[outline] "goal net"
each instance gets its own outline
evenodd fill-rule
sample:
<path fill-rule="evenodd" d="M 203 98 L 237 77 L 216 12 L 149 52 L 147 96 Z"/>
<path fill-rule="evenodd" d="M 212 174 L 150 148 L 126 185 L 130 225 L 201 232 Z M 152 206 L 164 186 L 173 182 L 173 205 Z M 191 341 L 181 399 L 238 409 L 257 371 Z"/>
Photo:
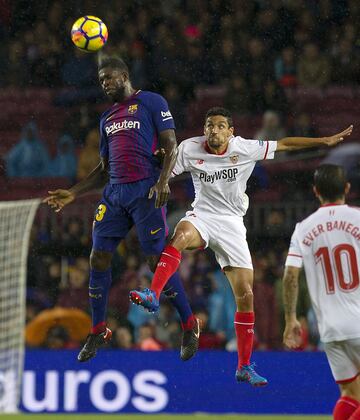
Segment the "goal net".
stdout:
<path fill-rule="evenodd" d="M 34 217 L 40 200 L 20 200 L 22 201 L 0 202 L 0 412 L 16 412 L 21 394 L 21 381 L 24 359 L 24 345 L 26 273 L 30 232 Z"/>

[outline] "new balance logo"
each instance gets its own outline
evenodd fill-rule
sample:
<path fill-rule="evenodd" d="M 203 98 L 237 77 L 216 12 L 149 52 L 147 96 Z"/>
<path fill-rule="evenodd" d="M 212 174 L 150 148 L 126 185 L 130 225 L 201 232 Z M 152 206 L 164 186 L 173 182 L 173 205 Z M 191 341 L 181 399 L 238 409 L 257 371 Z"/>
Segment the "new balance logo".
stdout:
<path fill-rule="evenodd" d="M 161 111 L 162 121 L 165 121 L 173 118 L 169 109 L 168 111 L 164 112 L 166 111 Z"/>
<path fill-rule="evenodd" d="M 132 121 L 124 120 L 120 122 L 113 122 L 110 126 L 106 127 L 105 128 L 106 133 L 107 135 L 114 134 L 120 131 L 132 129 L 140 129 L 140 122 L 138 121 Z"/>

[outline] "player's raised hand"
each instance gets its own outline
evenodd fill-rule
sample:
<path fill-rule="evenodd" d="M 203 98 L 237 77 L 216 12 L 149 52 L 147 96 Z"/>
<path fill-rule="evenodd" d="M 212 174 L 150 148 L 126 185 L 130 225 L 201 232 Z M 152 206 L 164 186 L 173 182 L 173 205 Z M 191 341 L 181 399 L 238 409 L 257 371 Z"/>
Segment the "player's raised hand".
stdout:
<path fill-rule="evenodd" d="M 44 198 L 42 202 L 47 204 L 57 212 L 59 212 L 63 207 L 72 202 L 75 198 L 75 196 L 71 191 L 62 189 L 58 189 L 54 191 L 48 191 L 49 196 L 45 198 Z"/>
<path fill-rule="evenodd" d="M 150 200 L 153 196 L 155 192 L 156 196 L 155 205 L 156 208 L 160 208 L 164 206 L 167 202 L 170 194 L 170 189 L 168 183 L 169 182 L 164 182 L 159 179 L 158 181 L 150 190 L 148 197 Z"/>
<path fill-rule="evenodd" d="M 326 137 L 325 140 L 326 145 L 331 146 L 333 146 L 344 140 L 344 138 L 351 135 L 353 129 L 353 125 L 351 125 L 343 131 L 339 133 L 329 137 Z"/>
<path fill-rule="evenodd" d="M 295 321 L 290 321 L 286 323 L 285 330 L 283 336 L 283 341 L 284 345 L 291 349 L 295 349 L 299 347 L 301 344 L 301 325 L 299 321 L 297 320 L 293 320 Z"/>

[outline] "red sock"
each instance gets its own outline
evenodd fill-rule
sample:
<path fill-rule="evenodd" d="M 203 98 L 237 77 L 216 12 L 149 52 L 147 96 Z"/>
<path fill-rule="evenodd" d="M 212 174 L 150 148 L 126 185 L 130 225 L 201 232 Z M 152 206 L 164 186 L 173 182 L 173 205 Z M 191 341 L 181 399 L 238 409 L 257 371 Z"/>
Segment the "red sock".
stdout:
<path fill-rule="evenodd" d="M 333 412 L 333 416 L 334 420 L 350 420 L 360 419 L 360 415 L 359 417 L 353 417 L 352 414 L 356 414 L 358 408 L 360 403 L 356 400 L 352 398 L 344 396 L 339 398 L 334 408 Z"/>
<path fill-rule="evenodd" d="M 186 322 L 181 322 L 181 326 L 183 331 L 192 330 L 194 327 L 196 323 L 196 318 L 192 313 L 187 320 Z"/>
<path fill-rule="evenodd" d="M 91 334 L 96 334 L 96 335 L 101 333 L 105 331 L 106 329 L 106 324 L 105 322 L 101 322 L 91 328 Z"/>
<path fill-rule="evenodd" d="M 237 339 L 238 357 L 238 369 L 245 365 L 249 365 L 252 353 L 254 333 L 254 323 L 255 319 L 254 312 L 236 312 L 234 322 Z"/>
<path fill-rule="evenodd" d="M 168 281 L 171 276 L 175 273 L 180 263 L 181 259 L 181 253 L 176 249 L 170 245 L 167 245 L 164 249 L 161 255 L 151 284 L 151 288 L 155 293 L 158 299 L 165 285 Z"/>
<path fill-rule="evenodd" d="M 357 406 L 358 408 L 354 411 L 349 419 L 350 420 L 359 420 L 360 418 L 360 402 L 356 400 L 352 399 L 348 397 L 344 397 L 342 398 L 347 398 L 352 400 L 351 403 L 353 404 L 357 404 Z"/>

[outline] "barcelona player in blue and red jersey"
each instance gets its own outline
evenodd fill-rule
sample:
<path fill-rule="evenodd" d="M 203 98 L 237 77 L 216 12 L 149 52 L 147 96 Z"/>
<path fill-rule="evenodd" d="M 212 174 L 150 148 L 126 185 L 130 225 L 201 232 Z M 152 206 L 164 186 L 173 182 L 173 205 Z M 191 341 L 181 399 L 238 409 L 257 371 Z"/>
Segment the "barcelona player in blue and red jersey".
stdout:
<path fill-rule="evenodd" d="M 71 202 L 79 195 L 105 185 L 102 198 L 98 206 L 94 221 L 93 232 L 93 245 L 90 257 L 90 272 L 89 293 L 92 312 L 92 329 L 78 357 L 79 362 L 87 361 L 95 356 L 98 348 L 111 339 L 111 331 L 106 326 L 106 308 L 111 282 L 111 261 L 113 254 L 119 243 L 135 224 L 141 246 L 151 270 L 155 271 L 161 253 L 164 248 L 167 234 L 166 213 L 166 204 L 170 191 L 168 183 L 176 158 L 177 148 L 174 122 L 166 101 L 162 96 L 152 92 L 136 90 L 132 87 L 127 66 L 119 57 L 107 57 L 102 60 L 99 66 L 99 81 L 105 93 L 113 102 L 113 106 L 103 113 L 100 123 L 101 136 L 99 165 L 83 180 L 68 190 L 49 191 L 49 195 L 44 201 L 58 211 Z M 176 272 L 169 281 L 165 293 L 171 296 L 171 301 L 180 313 L 183 334 L 180 357 L 183 361 L 190 358 L 197 352 L 200 329 L 198 320 L 193 316 L 179 277 Z M 154 153 L 158 148 L 165 151 L 161 168 Z"/>

